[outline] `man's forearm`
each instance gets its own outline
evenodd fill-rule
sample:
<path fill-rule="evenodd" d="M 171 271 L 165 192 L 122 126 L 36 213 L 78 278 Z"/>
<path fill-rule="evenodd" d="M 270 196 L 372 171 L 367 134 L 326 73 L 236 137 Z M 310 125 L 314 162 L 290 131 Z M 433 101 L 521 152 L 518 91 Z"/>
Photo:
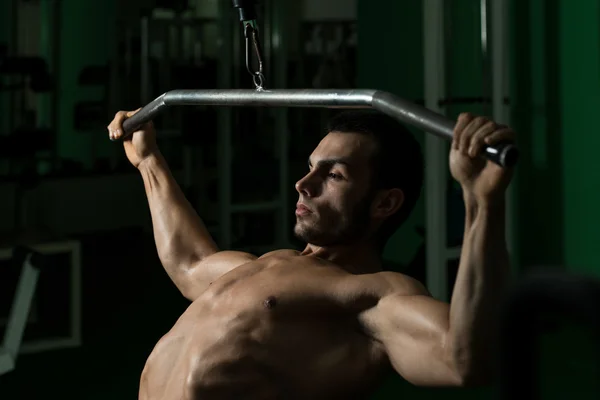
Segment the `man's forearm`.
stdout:
<path fill-rule="evenodd" d="M 151 213 L 155 241 L 161 262 L 174 283 L 179 286 L 179 279 L 190 268 L 205 257 L 215 253 L 218 249 L 200 218 L 187 200 L 171 173 L 161 153 L 147 159 L 138 167 L 142 175 Z"/>
<path fill-rule="evenodd" d="M 464 379 L 473 382 L 487 381 L 492 369 L 496 337 L 499 326 L 499 313 L 503 295 L 510 272 L 509 258 L 505 235 L 505 199 L 494 202 L 479 202 L 466 195 L 465 202 L 467 210 L 464 239 L 459 269 L 450 307 L 450 339 L 454 358 L 460 373 Z"/>

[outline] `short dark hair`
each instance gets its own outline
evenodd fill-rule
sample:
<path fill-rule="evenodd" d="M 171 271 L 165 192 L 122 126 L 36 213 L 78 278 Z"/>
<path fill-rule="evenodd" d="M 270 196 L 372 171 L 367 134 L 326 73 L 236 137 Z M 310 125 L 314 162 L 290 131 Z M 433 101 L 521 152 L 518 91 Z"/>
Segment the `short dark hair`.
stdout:
<path fill-rule="evenodd" d="M 372 157 L 372 172 L 371 191 L 385 189 L 400 188 L 404 194 L 404 202 L 400 209 L 383 223 L 377 235 L 377 239 L 382 248 L 386 242 L 407 219 L 414 208 L 420 196 L 423 184 L 424 166 L 423 157 L 420 144 L 406 127 L 396 120 L 382 113 L 372 110 L 353 110 L 339 113 L 329 120 L 327 127 L 327 132 L 354 133 L 366 135 L 375 141 L 376 149 Z"/>

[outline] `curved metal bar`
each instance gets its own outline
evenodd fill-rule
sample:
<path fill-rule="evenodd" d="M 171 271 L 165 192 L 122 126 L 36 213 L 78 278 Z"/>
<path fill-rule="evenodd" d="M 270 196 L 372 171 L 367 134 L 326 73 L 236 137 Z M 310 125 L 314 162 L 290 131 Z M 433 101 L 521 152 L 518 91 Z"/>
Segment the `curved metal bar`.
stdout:
<path fill-rule="evenodd" d="M 534 400 L 540 398 L 539 386 L 541 382 L 538 378 L 538 356 L 540 335 L 543 331 L 542 316 L 549 314 L 569 317 L 586 324 L 600 334 L 600 280 L 554 272 L 537 273 L 524 279 L 510 293 L 504 312 L 499 353 L 501 364 L 501 399 L 523 399 Z"/>
<path fill-rule="evenodd" d="M 289 89 L 267 90 L 235 89 L 231 90 L 176 90 L 165 93 L 143 108 L 136 114 L 124 122 L 125 138 L 143 124 L 153 119 L 168 107 L 186 105 L 239 106 L 272 107 L 308 107 L 331 108 L 373 108 L 394 118 L 422 130 L 439 136 L 448 140 L 452 139 L 455 122 L 442 115 L 414 103 L 398 97 L 390 93 L 367 89 L 332 90 L 310 89 Z M 518 158 L 518 149 L 512 144 L 508 143 L 484 148 L 483 156 L 500 165 L 507 167 L 514 166 Z"/>
<path fill-rule="evenodd" d="M 455 122 L 440 114 L 409 101 L 398 97 L 386 92 L 378 91 L 373 94 L 372 104 L 373 108 L 408 124 L 427 132 L 435 134 L 443 138 L 451 140 L 452 139 Z"/>
<path fill-rule="evenodd" d="M 348 90 L 342 91 L 320 90 L 266 90 L 258 91 L 251 89 L 242 89 L 240 90 L 178 90 L 165 93 L 165 101 L 168 106 L 181 105 L 241 106 L 268 107 L 351 107 L 356 106 L 369 109 L 375 90 Z"/>

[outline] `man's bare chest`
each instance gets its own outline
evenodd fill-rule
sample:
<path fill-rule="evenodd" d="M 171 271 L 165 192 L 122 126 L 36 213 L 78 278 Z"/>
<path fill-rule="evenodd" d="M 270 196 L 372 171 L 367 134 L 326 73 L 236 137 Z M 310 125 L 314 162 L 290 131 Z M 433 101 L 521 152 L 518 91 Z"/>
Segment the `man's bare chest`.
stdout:
<path fill-rule="evenodd" d="M 271 260 L 267 262 L 250 263 L 237 269 L 215 281 L 204 294 L 193 303 L 179 319 L 173 328 L 157 345 L 151 357 L 152 362 L 163 363 L 179 354 L 177 359 L 190 367 L 184 367 L 191 380 L 208 385 L 213 381 L 231 380 L 232 385 L 238 377 L 229 375 L 228 371 L 260 371 L 266 380 L 284 382 L 290 387 L 307 386 L 305 380 L 308 372 L 314 385 L 330 385 L 334 391 L 343 386 L 342 381 L 357 377 L 359 386 L 384 364 L 383 352 L 362 330 L 357 318 L 358 310 L 355 300 L 360 297 L 343 288 L 343 280 L 347 273 L 314 265 L 291 264 L 286 260 Z"/>
<path fill-rule="evenodd" d="M 198 393 L 211 393 L 215 390 L 227 390 L 248 384 L 248 390 L 265 391 L 278 394 L 272 398 L 297 398 L 291 395 L 302 394 L 301 398 L 348 398 L 371 387 L 378 379 L 382 370 L 388 367 L 383 350 L 362 331 L 353 318 L 336 312 L 294 310 L 274 315 L 262 304 L 255 308 L 262 308 L 261 312 L 240 311 L 224 314 L 184 315 L 167 335 L 157 344 L 148 362 L 154 372 L 147 381 L 154 383 L 165 382 L 174 390 L 186 393 L 193 389 L 171 387 L 177 382 L 189 382 Z"/>
<path fill-rule="evenodd" d="M 347 315 L 360 312 L 376 304 L 377 299 L 367 285 L 362 285 L 360 279 L 333 265 L 306 257 L 292 256 L 284 253 L 284 255 L 260 259 L 241 266 L 222 276 L 211 284 L 195 303 L 194 307 L 225 308 L 225 311 L 235 311 L 262 312 L 268 310 L 268 315 L 291 314 L 313 312 L 317 315 L 324 313 L 335 313 Z"/>

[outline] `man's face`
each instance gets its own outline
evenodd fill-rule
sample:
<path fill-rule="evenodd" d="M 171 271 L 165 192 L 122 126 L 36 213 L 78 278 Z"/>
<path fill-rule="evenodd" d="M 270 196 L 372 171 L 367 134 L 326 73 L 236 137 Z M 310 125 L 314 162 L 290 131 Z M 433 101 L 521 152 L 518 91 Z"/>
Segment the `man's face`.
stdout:
<path fill-rule="evenodd" d="M 371 225 L 371 204 L 374 196 L 370 188 L 372 169 L 370 158 L 375 149 L 375 143 L 368 136 L 351 133 L 331 132 L 323 139 L 309 158 L 309 171 L 296 185 L 299 197 L 294 234 L 302 241 L 319 246 L 328 246 L 349 244 L 363 238 L 367 233 Z"/>

